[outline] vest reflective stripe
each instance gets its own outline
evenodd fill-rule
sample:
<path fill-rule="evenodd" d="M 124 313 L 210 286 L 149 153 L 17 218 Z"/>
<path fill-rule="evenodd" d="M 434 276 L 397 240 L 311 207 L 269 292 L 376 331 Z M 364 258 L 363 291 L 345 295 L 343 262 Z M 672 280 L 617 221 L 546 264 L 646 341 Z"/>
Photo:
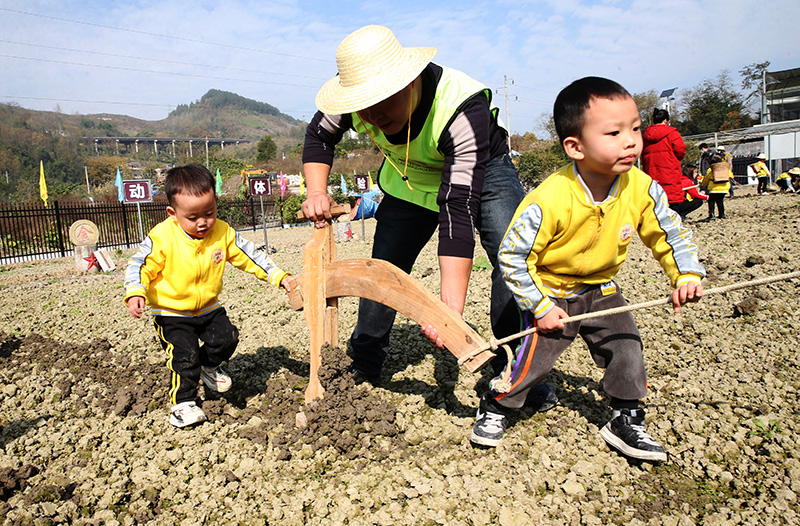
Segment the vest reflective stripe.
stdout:
<path fill-rule="evenodd" d="M 388 161 L 384 160 L 379 175 L 379 185 L 383 191 L 393 196 L 437 212 L 439 207 L 436 201 L 441 181 L 444 156 L 437 148 L 441 135 L 461 105 L 475 94 L 482 91 L 491 102 L 491 92 L 482 84 L 458 71 L 442 66 L 443 72 L 435 93 L 431 109 L 420 133 L 409 145 L 409 157 L 407 174 L 412 191 L 402 179 L 402 174 Z M 405 164 L 406 144 L 390 144 L 380 129 L 361 120 L 355 112 L 352 116 L 354 129 L 360 133 L 368 132 L 397 167 L 402 170 Z M 497 110 L 492 108 L 496 119 Z"/>

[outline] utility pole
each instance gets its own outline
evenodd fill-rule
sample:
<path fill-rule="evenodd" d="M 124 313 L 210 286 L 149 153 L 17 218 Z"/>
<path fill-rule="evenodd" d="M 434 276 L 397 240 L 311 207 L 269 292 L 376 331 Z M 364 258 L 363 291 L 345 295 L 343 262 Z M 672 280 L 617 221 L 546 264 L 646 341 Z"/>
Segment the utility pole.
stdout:
<path fill-rule="evenodd" d="M 511 152 L 511 130 L 510 123 L 509 100 L 508 87 L 509 83 L 514 86 L 514 80 L 509 78 L 504 74 L 504 94 L 505 98 L 506 120 L 505 124 L 507 131 L 507 144 L 509 151 L 509 155 Z M 520 100 L 515 96 L 513 96 L 513 100 Z M 498 90 L 494 90 L 497 92 Z"/>
<path fill-rule="evenodd" d="M 84 166 L 85 171 L 85 175 L 87 188 L 87 193 L 90 197 L 91 193 L 89 184 L 88 171 L 88 167 L 86 166 Z"/>
<path fill-rule="evenodd" d="M 505 103 L 506 115 L 507 137 L 507 142 L 509 153 L 511 153 L 511 132 L 509 110 L 508 82 L 508 79 L 506 75 L 504 75 L 504 83 Z M 513 78 L 511 82 L 513 85 Z"/>
<path fill-rule="evenodd" d="M 761 124 L 768 123 L 770 119 L 767 113 L 766 87 L 766 67 L 762 72 L 762 77 L 761 98 Z"/>

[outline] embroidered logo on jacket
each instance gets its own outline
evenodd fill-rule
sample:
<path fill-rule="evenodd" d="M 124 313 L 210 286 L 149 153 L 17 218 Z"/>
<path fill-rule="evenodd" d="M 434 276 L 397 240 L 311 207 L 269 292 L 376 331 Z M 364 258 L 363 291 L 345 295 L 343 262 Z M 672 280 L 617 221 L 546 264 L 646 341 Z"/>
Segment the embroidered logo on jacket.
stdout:
<path fill-rule="evenodd" d="M 619 238 L 620 244 L 626 244 L 630 242 L 633 236 L 635 230 L 633 226 L 629 224 L 623 225 L 620 229 L 619 234 Z"/>
<path fill-rule="evenodd" d="M 214 252 L 212 256 L 212 262 L 217 265 L 221 263 L 224 259 L 224 257 L 223 252 L 221 248 L 217 248 Z"/>

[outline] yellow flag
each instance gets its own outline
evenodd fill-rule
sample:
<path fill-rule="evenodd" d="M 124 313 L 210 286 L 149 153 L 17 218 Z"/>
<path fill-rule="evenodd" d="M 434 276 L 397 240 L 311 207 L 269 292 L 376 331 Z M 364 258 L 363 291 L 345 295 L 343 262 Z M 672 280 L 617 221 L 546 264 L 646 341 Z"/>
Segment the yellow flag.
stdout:
<path fill-rule="evenodd" d="M 369 183 L 369 187 L 367 188 L 371 189 L 374 187 L 374 183 L 371 176 L 371 174 L 368 170 Z"/>
<path fill-rule="evenodd" d="M 301 170 L 300 175 L 300 195 L 302 195 L 306 193 L 306 192 L 303 175 Z"/>
<path fill-rule="evenodd" d="M 44 162 L 40 161 L 40 178 L 39 182 L 40 190 L 40 197 L 44 202 L 46 208 L 47 206 L 48 194 L 43 167 L 43 163 Z"/>

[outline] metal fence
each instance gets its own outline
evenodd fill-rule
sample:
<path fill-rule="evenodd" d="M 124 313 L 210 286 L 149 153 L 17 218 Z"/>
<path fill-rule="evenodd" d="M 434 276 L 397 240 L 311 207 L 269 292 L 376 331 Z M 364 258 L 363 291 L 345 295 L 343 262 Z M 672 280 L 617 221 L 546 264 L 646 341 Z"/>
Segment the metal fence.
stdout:
<path fill-rule="evenodd" d="M 741 185 L 747 185 L 748 183 L 747 167 L 758 160 L 755 156 L 751 155 L 746 156 L 736 156 L 732 158 L 732 165 L 731 170 L 734 175 L 735 182 Z"/>
<path fill-rule="evenodd" d="M 69 229 L 74 222 L 82 219 L 91 221 L 97 225 L 99 233 L 98 248 L 130 248 L 138 245 L 151 228 L 167 217 L 166 200 L 158 200 L 151 203 L 127 204 L 116 202 L 89 203 L 56 201 L 45 207 L 43 203 L 24 205 L 0 205 L 0 264 L 52 258 L 66 257 L 73 254 L 73 246 L 69 238 Z M 271 200 L 263 202 L 263 218 L 260 200 L 246 199 L 242 200 L 220 200 L 218 204 L 218 217 L 238 230 L 251 228 L 255 230 L 263 225 L 281 226 L 281 204 Z"/>

